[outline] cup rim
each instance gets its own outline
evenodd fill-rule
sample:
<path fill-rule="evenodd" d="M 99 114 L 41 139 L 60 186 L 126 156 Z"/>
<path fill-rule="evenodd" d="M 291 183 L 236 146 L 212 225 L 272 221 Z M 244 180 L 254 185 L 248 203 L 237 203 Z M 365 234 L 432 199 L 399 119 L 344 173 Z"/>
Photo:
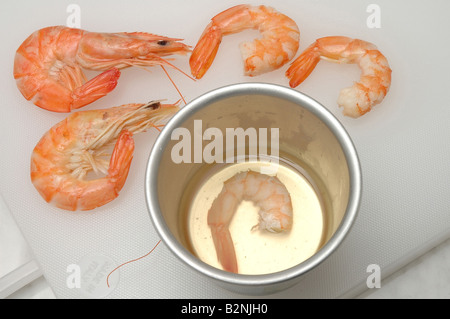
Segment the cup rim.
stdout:
<path fill-rule="evenodd" d="M 303 93 L 293 89 L 275 84 L 252 82 L 254 83 L 242 83 L 229 85 L 214 89 L 201 95 L 184 106 L 172 117 L 158 135 L 149 156 L 145 176 L 145 193 L 147 208 L 154 227 L 161 238 L 175 256 L 192 268 L 206 276 L 224 283 L 247 286 L 263 286 L 281 283 L 300 276 L 308 272 L 320 264 L 332 254 L 340 245 L 349 232 L 354 223 L 359 209 L 362 193 L 362 177 L 360 164 L 356 149 L 349 135 L 344 127 L 340 122 L 329 110 L 316 100 Z M 158 169 L 164 149 L 170 141 L 171 133 L 174 129 L 182 125 L 185 119 L 214 102 L 228 97 L 248 94 L 257 95 L 268 95 L 285 99 L 300 105 L 318 117 L 334 134 L 341 146 L 347 161 L 350 185 L 347 209 L 339 226 L 335 232 L 325 245 L 311 257 L 296 266 L 274 273 L 256 275 L 238 274 L 227 272 L 214 267 L 200 260 L 187 250 L 172 234 L 164 219 L 158 203 L 157 188 Z"/>

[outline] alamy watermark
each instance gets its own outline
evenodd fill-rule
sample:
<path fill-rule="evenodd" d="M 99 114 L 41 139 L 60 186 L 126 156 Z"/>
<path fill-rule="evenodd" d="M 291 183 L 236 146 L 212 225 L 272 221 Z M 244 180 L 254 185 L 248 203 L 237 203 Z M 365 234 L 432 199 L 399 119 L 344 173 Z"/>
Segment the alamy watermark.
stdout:
<path fill-rule="evenodd" d="M 377 29 L 381 28 L 381 7 L 377 4 L 369 4 L 366 9 L 366 12 L 370 14 L 366 20 L 366 24 L 368 28 L 372 29 L 376 28 Z M 69 15 L 67 17 L 66 22 L 66 26 L 74 28 L 81 28 L 81 7 L 77 4 L 73 3 L 66 6 L 66 11 Z"/>
<path fill-rule="evenodd" d="M 210 127 L 203 130 L 203 124 L 202 120 L 194 120 L 194 125 L 192 135 L 189 129 L 181 127 L 174 129 L 171 134 L 171 139 L 178 142 L 171 148 L 171 158 L 173 162 L 177 164 L 184 163 L 239 163 L 247 161 L 264 160 L 273 165 L 261 166 L 261 173 L 274 173 L 278 163 L 279 149 L 279 128 L 259 128 L 226 128 L 225 131 L 215 127 Z"/>
<path fill-rule="evenodd" d="M 377 288 L 381 288 L 381 269 L 379 265 L 375 264 L 371 264 L 367 266 L 366 271 L 366 272 L 371 274 L 366 278 L 366 284 L 369 289 Z"/>
<path fill-rule="evenodd" d="M 366 12 L 371 14 L 367 17 L 366 23 L 367 27 L 371 29 L 377 28 L 377 29 L 381 28 L 381 9 L 379 5 L 377 4 L 371 4 L 367 6 Z"/>
<path fill-rule="evenodd" d="M 69 4 L 66 9 L 66 13 L 68 13 L 69 14 L 66 20 L 66 25 L 67 27 L 76 28 L 81 28 L 81 7 L 77 4 Z"/>
<path fill-rule="evenodd" d="M 115 269 L 115 262 L 110 258 L 104 255 L 87 255 L 82 258 L 75 264 L 68 265 L 66 269 L 67 274 L 66 281 L 66 285 L 68 289 L 76 289 L 82 296 L 89 298 L 104 298 L 112 292 L 118 284 L 119 280 L 119 272 L 110 273 Z"/>

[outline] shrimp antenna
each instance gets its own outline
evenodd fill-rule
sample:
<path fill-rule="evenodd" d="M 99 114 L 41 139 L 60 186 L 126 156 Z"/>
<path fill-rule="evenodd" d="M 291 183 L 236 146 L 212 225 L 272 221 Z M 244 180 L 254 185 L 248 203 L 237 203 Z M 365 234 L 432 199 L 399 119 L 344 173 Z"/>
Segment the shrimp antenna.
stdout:
<path fill-rule="evenodd" d="M 171 81 L 175 88 L 178 92 L 185 105 L 187 104 L 183 96 L 178 88 L 164 67 L 164 63 L 165 64 L 171 67 L 180 72 L 191 80 L 195 81 L 197 80 L 190 76 L 182 70 L 161 57 L 155 57 L 161 61 L 161 63 L 160 65 L 166 74 L 170 81 Z"/>
<path fill-rule="evenodd" d="M 172 79 L 167 71 L 164 67 L 163 65 L 160 65 L 163 70 L 175 88 L 183 101 L 185 105 L 187 104 L 182 94 Z"/>
<path fill-rule="evenodd" d="M 160 243 L 161 241 L 160 239 L 155 246 L 146 254 L 138 258 L 128 261 L 124 263 L 123 263 L 112 270 L 108 275 L 106 279 L 107 284 L 108 288 L 110 287 L 109 282 L 109 278 L 112 273 L 121 267 L 129 263 L 137 261 L 144 258 L 152 253 Z"/>
<path fill-rule="evenodd" d="M 159 64 L 177 91 L 184 103 L 187 104 L 187 103 L 183 96 L 181 92 L 178 88 L 175 83 L 170 76 L 167 71 L 164 67 L 163 64 L 166 64 L 171 67 L 180 72 L 184 75 L 191 79 L 191 80 L 196 81 L 196 80 L 177 67 L 163 59 L 159 59 L 161 60 Z M 151 73 L 151 71 L 146 68 L 146 67 L 138 65 L 134 65 L 134 66 L 139 67 L 144 70 Z"/>

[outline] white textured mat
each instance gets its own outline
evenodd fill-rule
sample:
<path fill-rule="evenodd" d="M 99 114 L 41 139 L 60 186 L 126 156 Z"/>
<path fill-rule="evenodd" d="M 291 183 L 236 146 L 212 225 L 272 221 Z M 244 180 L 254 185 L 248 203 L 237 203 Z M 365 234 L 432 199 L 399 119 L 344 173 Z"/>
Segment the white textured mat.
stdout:
<path fill-rule="evenodd" d="M 381 27 L 372 29 L 367 27 L 369 1 L 291 1 L 247 1 L 254 4 L 269 4 L 297 21 L 301 31 L 300 52 L 317 38 L 330 35 L 344 35 L 374 42 L 387 57 L 393 70 L 393 80 L 391 89 L 384 102 L 359 120 L 344 118 L 335 103 L 340 89 L 350 84 L 360 76 L 357 67 L 321 62 L 307 80 L 297 89 L 320 101 L 334 113 L 347 129 L 357 147 L 363 171 L 363 200 L 357 221 L 343 245 L 328 260 L 306 275 L 301 283 L 272 297 L 303 298 L 351 296 L 366 289 L 367 265 L 379 264 L 383 277 L 450 236 L 450 109 L 448 103 L 449 45 L 450 21 L 447 16 L 450 2 L 437 0 L 431 5 L 423 1 L 376 1 L 380 11 Z M 147 158 L 157 133 L 149 132 L 136 137 L 136 151 L 127 182 L 119 197 L 108 205 L 87 213 L 70 213 L 54 208 L 43 201 L 30 182 L 29 173 L 30 154 L 44 132 L 67 116 L 42 110 L 24 99 L 17 89 L 12 73 L 15 50 L 28 35 L 42 27 L 66 23 L 72 11 L 67 11 L 70 2 L 52 1 L 15 1 L 4 3 L 0 14 L 2 46 L 0 53 L 1 74 L 0 83 L 2 111 L 0 130 L 1 175 L 0 191 L 25 236 L 55 293 L 60 298 L 100 297 L 127 298 L 215 298 L 244 297 L 221 289 L 185 266 L 161 243 L 150 256 L 120 268 L 111 278 L 111 288 L 104 287 L 104 275 L 117 265 L 146 254 L 159 240 L 147 213 L 144 196 L 144 174 Z M 185 39 L 185 43 L 194 45 L 211 17 L 239 1 L 126 1 L 83 1 L 79 0 L 81 28 L 92 31 L 144 31 Z M 173 70 L 168 71 L 188 101 L 212 89 L 233 83 L 256 81 L 288 85 L 284 72 L 286 68 L 255 78 L 244 78 L 237 43 L 256 35 L 253 31 L 226 37 L 211 68 L 202 80 L 194 82 Z M 118 86 L 110 95 L 84 108 L 93 109 L 158 99 L 178 100 L 179 96 L 160 68 L 155 68 L 149 73 L 139 69 L 124 69 Z M 84 265 L 81 269 L 91 288 L 77 288 L 73 280 L 74 265 Z M 173 63 L 188 72 L 188 57 L 178 57 Z"/>

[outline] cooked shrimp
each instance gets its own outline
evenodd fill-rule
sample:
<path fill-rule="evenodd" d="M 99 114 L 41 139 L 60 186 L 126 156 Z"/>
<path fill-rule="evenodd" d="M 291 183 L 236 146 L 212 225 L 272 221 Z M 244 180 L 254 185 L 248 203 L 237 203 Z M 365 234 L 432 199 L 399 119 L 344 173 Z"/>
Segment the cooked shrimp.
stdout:
<path fill-rule="evenodd" d="M 33 150 L 31 160 L 31 181 L 44 199 L 60 208 L 68 210 L 90 210 L 108 203 L 117 197 L 126 180 L 133 156 L 134 146 L 132 135 L 153 127 L 157 128 L 178 110 L 177 105 L 162 105 L 158 102 L 152 102 L 147 104 L 129 104 L 108 109 L 76 112 L 54 126 L 44 135 Z M 86 179 L 89 170 L 107 175 L 96 179 Z M 109 163 L 104 157 L 108 155 L 107 147 L 115 143 Z"/>
<path fill-rule="evenodd" d="M 107 94 L 115 88 L 120 74 L 119 69 L 131 66 L 142 66 L 167 65 L 175 67 L 161 57 L 173 54 L 185 54 L 190 51 L 189 47 L 175 39 L 141 32 L 129 33 L 97 33 L 60 26 L 42 28 L 30 35 L 17 50 L 14 63 L 14 75 L 19 89 L 23 96 L 41 108 L 57 112 L 69 112 L 93 102 Z M 82 68 L 104 72 L 86 82 Z"/>
<path fill-rule="evenodd" d="M 262 39 L 257 39 L 252 42 L 245 42 L 240 45 L 241 52 L 244 63 L 244 73 L 248 76 L 254 76 L 277 69 L 292 59 L 295 55 L 298 49 L 300 36 L 298 27 L 294 21 L 285 15 L 278 12 L 272 8 L 264 6 L 239 5 L 230 8 L 213 17 L 211 22 L 205 29 L 190 58 L 190 65 L 193 76 L 199 79 L 204 75 L 211 65 L 216 55 L 223 36 L 239 32 L 248 29 L 258 29 L 262 35 Z"/>
<path fill-rule="evenodd" d="M 240 203 L 244 200 L 251 201 L 260 208 L 259 215 L 259 224 L 254 226 L 262 230 L 266 230 L 270 232 L 280 232 L 289 230 L 292 226 L 293 210 L 290 196 L 288 191 L 284 185 L 277 177 L 267 175 L 252 171 L 247 171 L 236 174 L 225 182 L 223 188 L 216 199 L 213 202 L 208 214 L 208 224 L 211 228 L 211 232 L 217 254 L 218 260 L 226 271 L 238 273 L 238 268 L 234 246 L 229 229 L 230 223 Z"/>
<path fill-rule="evenodd" d="M 352 87 L 341 90 L 337 103 L 342 107 L 344 115 L 356 118 L 370 111 L 373 106 L 381 102 L 388 92 L 391 82 L 391 70 L 387 60 L 383 54 L 378 50 L 376 46 L 366 41 L 340 36 L 333 36 L 318 39 L 301 54 L 292 64 L 286 72 L 286 76 L 290 79 L 290 87 L 296 87 L 306 79 L 321 59 L 339 63 L 351 63 L 358 64 L 362 71 L 360 81 L 355 83 Z"/>

